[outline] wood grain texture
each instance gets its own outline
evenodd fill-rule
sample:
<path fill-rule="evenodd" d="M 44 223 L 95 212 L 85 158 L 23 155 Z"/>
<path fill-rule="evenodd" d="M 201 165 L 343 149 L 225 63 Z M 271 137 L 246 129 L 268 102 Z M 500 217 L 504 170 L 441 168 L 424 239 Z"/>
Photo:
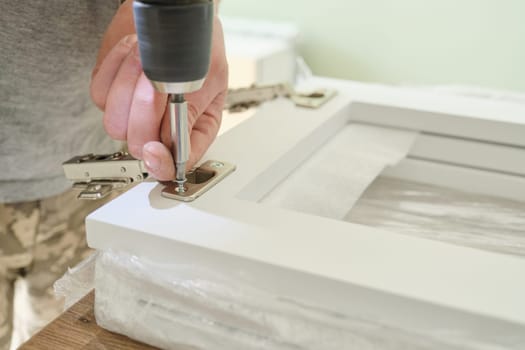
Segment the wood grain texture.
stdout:
<path fill-rule="evenodd" d="M 125 336 L 110 332 L 98 326 L 95 319 L 94 312 L 94 291 L 92 291 L 55 320 L 25 343 L 18 349 L 25 350 L 39 350 L 84 349 L 82 350 L 101 349 L 152 350 L 158 349 L 133 340 Z"/>

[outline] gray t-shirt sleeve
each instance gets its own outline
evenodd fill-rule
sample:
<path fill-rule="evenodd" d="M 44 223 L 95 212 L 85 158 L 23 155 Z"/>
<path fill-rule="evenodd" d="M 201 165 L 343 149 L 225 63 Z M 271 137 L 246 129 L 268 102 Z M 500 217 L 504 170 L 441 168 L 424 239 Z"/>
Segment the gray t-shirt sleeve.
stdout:
<path fill-rule="evenodd" d="M 0 32 L 0 144 L 0 161 L 4 168 L 0 175 L 0 202 L 14 202 L 32 200 L 55 195 L 65 190 L 69 185 L 62 172 L 61 163 L 74 155 L 93 152 L 113 152 L 117 145 L 105 135 L 101 120 L 101 114 L 92 103 L 89 94 L 89 85 L 91 70 L 95 62 L 101 38 L 119 5 L 120 0 L 18 0 L 0 2 L 0 21 L 2 25 Z"/>

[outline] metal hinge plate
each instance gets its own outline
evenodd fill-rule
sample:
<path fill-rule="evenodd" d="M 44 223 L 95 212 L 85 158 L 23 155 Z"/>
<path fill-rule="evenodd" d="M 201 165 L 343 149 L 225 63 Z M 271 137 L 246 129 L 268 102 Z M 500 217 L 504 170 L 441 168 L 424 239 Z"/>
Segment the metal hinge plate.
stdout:
<path fill-rule="evenodd" d="M 289 99 L 296 104 L 296 106 L 308 108 L 319 108 L 337 94 L 336 90 L 330 89 L 318 89 L 314 91 L 306 92 L 297 92 L 288 84 L 283 83 L 281 84 L 265 85 L 234 89 L 229 89 L 224 108 L 230 112 L 239 112 L 258 105 L 265 102 L 270 101 L 279 97 L 284 97 Z"/>
<path fill-rule="evenodd" d="M 116 153 L 100 155 L 90 154 L 74 157 L 63 164 L 65 176 L 73 182 L 73 188 L 81 190 L 77 198 L 87 200 L 97 200 L 105 197 L 115 190 L 124 188 L 134 183 L 142 181 L 147 178 L 148 174 L 142 161 L 134 158 L 126 152 L 116 152 Z M 185 185 L 185 191 L 181 193 L 176 190 L 177 184 L 173 182 L 163 182 L 164 188 L 162 192 L 163 197 L 188 202 L 196 199 L 219 182 L 229 174 L 235 170 L 235 165 L 219 161 L 210 160 L 186 173 L 187 181 Z"/>
<path fill-rule="evenodd" d="M 198 167 L 186 173 L 187 181 L 185 184 L 185 190 L 182 194 L 178 190 L 178 184 L 174 182 L 162 182 L 166 186 L 162 191 L 162 196 L 169 198 L 187 202 L 195 200 L 235 170 L 235 165 L 220 161 L 209 160 L 202 164 Z"/>

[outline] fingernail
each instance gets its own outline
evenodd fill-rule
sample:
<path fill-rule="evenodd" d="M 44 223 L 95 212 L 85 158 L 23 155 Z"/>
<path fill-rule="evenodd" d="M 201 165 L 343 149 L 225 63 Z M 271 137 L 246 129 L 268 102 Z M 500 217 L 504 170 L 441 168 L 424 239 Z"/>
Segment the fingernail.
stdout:
<path fill-rule="evenodd" d="M 160 168 L 160 160 L 154 153 L 150 152 L 147 148 L 147 146 L 145 146 L 143 152 L 143 156 L 144 162 L 147 168 L 152 172 L 157 172 Z"/>
<path fill-rule="evenodd" d="M 128 45 L 130 46 L 134 44 L 137 40 L 137 36 L 134 34 L 130 34 L 125 37 L 123 42 Z"/>

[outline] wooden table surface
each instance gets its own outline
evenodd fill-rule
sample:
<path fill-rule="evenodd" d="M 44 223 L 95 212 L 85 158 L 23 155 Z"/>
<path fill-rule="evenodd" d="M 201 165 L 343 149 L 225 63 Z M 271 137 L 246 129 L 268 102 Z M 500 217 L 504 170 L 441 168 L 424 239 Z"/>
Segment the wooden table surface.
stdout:
<path fill-rule="evenodd" d="M 125 336 L 110 332 L 100 327 L 96 323 L 94 313 L 94 291 L 91 292 L 56 319 L 19 348 L 22 350 L 57 350 L 66 349 L 70 350 L 79 349 L 95 349 L 99 350 L 106 349 L 154 350 L 155 348 L 135 341 Z"/>

